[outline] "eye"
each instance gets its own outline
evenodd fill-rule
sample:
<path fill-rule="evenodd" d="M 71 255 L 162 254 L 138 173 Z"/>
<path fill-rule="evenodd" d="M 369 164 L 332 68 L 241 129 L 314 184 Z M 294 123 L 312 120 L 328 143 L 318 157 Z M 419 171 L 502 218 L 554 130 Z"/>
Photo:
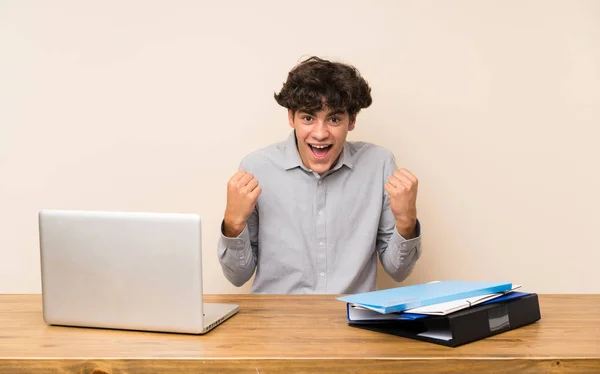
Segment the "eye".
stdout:
<path fill-rule="evenodd" d="M 305 115 L 307 116 L 303 116 L 302 119 L 307 122 L 310 122 L 312 120 L 312 116 L 311 116 Z"/>
<path fill-rule="evenodd" d="M 339 123 L 340 121 L 341 120 L 337 117 L 333 117 L 329 120 L 334 123 Z"/>

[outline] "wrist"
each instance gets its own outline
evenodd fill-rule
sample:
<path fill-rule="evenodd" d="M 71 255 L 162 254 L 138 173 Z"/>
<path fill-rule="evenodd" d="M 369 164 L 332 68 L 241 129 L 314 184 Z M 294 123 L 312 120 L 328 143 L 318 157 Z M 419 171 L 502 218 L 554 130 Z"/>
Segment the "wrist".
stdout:
<path fill-rule="evenodd" d="M 246 224 L 246 222 L 245 221 L 233 220 L 226 217 L 225 218 L 223 222 L 223 234 L 227 237 L 235 237 L 239 236 L 244 229 Z"/>
<path fill-rule="evenodd" d="M 401 219 L 396 219 L 396 229 L 401 236 L 406 239 L 411 239 L 416 237 L 416 219 Z"/>

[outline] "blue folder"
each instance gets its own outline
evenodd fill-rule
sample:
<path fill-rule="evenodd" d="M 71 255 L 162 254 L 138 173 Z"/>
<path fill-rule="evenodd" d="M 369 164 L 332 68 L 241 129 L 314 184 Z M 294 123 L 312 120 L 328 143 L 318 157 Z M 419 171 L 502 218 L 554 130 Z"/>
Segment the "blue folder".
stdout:
<path fill-rule="evenodd" d="M 355 304 L 374 311 L 384 314 L 400 312 L 409 309 L 445 302 L 487 294 L 502 292 L 512 289 L 512 283 L 498 282 L 478 282 L 456 281 L 443 281 L 437 282 L 393 288 L 382 290 L 345 296 L 336 299 Z"/>
<path fill-rule="evenodd" d="M 355 305 L 353 304 L 347 303 L 347 318 L 349 323 L 354 324 L 386 323 L 398 321 L 411 321 L 436 318 L 448 318 L 449 315 L 439 316 L 409 313 L 402 312 L 386 314 L 382 314 L 371 310 L 366 310 L 358 314 L 354 311 Z M 475 306 L 504 302 L 509 300 L 516 299 L 526 296 L 531 295 L 530 293 L 525 293 L 513 291 L 509 293 L 487 301 Z M 459 310 L 464 312 L 465 309 Z"/>

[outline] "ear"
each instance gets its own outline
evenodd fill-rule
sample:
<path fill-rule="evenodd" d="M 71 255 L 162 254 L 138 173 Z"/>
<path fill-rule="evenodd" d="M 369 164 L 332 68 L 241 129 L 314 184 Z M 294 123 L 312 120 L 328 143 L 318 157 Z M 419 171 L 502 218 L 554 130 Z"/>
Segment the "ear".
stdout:
<path fill-rule="evenodd" d="M 356 119 L 357 115 L 355 115 L 351 117 L 350 120 L 348 127 L 348 131 L 352 131 L 355 127 Z"/>
<path fill-rule="evenodd" d="M 290 127 L 295 128 L 294 119 L 294 114 L 292 110 L 290 109 L 288 109 L 288 119 Z"/>

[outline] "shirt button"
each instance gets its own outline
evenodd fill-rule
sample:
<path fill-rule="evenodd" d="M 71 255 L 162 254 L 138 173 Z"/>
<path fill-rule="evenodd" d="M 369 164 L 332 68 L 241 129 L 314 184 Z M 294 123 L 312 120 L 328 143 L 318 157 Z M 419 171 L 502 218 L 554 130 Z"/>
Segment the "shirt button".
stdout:
<path fill-rule="evenodd" d="M 322 210 L 318 212 L 319 217 L 320 216 L 324 216 L 322 215 L 324 214 Z"/>
<path fill-rule="evenodd" d="M 236 243 L 241 245 L 242 243 L 243 245 L 243 240 L 239 239 L 236 241 Z"/>
<path fill-rule="evenodd" d="M 322 181 L 320 178 L 317 183 L 320 184 L 322 183 Z"/>
<path fill-rule="evenodd" d="M 321 277 L 324 277 L 325 275 L 324 271 L 323 273 L 322 271 L 320 274 Z"/>
<path fill-rule="evenodd" d="M 320 247 L 324 247 L 324 242 L 320 242 L 319 245 Z"/>

